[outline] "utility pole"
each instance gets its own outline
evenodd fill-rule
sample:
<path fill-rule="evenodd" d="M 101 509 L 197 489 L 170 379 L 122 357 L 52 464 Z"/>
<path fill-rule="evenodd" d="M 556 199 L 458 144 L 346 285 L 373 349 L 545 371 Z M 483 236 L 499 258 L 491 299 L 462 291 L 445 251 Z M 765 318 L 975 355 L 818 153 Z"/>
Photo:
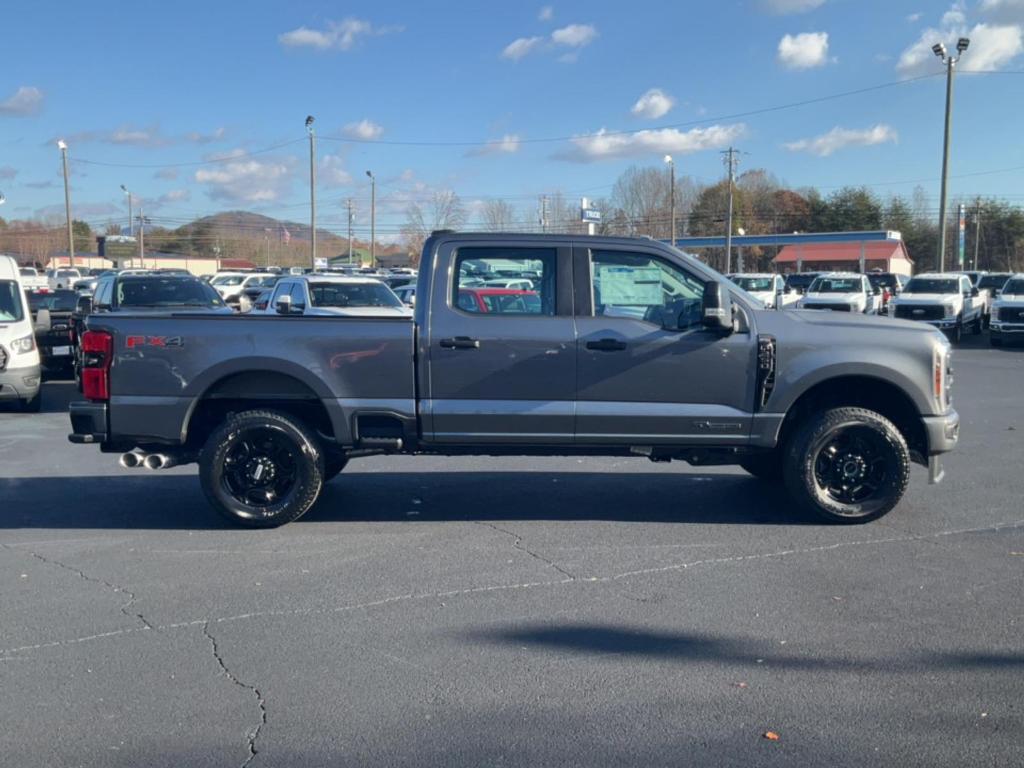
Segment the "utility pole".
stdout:
<path fill-rule="evenodd" d="M 954 71 L 956 63 L 967 49 L 970 42 L 968 38 L 960 37 L 957 44 L 958 56 L 948 55 L 944 44 L 938 43 L 932 47 L 933 52 L 946 66 L 946 76 L 945 127 L 944 132 L 943 155 L 940 200 L 939 221 L 938 272 L 945 272 L 947 197 L 948 169 L 951 133 L 951 123 Z"/>
<path fill-rule="evenodd" d="M 129 217 L 129 236 L 134 236 L 134 227 L 132 211 L 132 197 L 131 193 L 123 183 L 119 186 L 126 195 L 128 199 Z"/>
<path fill-rule="evenodd" d="M 375 188 L 376 182 L 375 175 L 368 169 L 365 174 L 371 179 L 371 241 L 370 245 L 371 261 L 371 267 L 376 268 L 375 243 Z"/>
<path fill-rule="evenodd" d="M 733 222 L 733 215 L 735 168 L 738 162 L 737 151 L 732 147 L 722 153 L 725 157 L 728 173 L 728 192 L 727 225 L 725 253 L 725 274 L 731 273 L 731 257 Z"/>
<path fill-rule="evenodd" d="M 540 213 L 539 222 L 541 227 L 541 231 L 545 234 L 548 230 L 548 199 L 546 195 L 540 195 Z"/>
<path fill-rule="evenodd" d="M 266 267 L 269 268 L 271 259 L 270 252 L 270 244 L 269 235 L 265 233 L 266 258 Z"/>
<path fill-rule="evenodd" d="M 311 236 L 311 261 L 310 265 L 312 270 L 316 270 L 316 199 L 315 195 L 316 179 L 315 152 L 315 131 L 313 127 L 314 117 L 310 115 L 306 117 L 305 126 L 309 135 L 310 151 L 310 204 Z"/>
<path fill-rule="evenodd" d="M 69 181 L 67 150 L 67 144 L 62 140 L 58 140 L 58 146 L 62 155 L 63 175 L 64 185 L 68 247 L 69 263 L 69 267 L 73 269 L 75 267 L 73 233 L 70 202 Z"/>
<path fill-rule="evenodd" d="M 139 229 L 138 246 L 138 254 L 140 262 L 139 268 L 145 268 L 144 257 L 144 218 L 143 207 L 140 201 L 139 209 L 140 213 L 138 218 L 140 223 Z"/>
<path fill-rule="evenodd" d="M 676 226 L 675 203 L 675 168 L 674 161 L 671 155 L 665 155 L 664 162 L 668 164 L 670 168 L 670 229 L 671 245 L 675 247 L 676 239 Z"/>
<path fill-rule="evenodd" d="M 351 198 L 347 198 L 347 205 L 348 237 L 348 263 L 351 267 L 353 260 L 353 222 L 354 218 L 353 209 L 353 202 Z"/>
<path fill-rule="evenodd" d="M 978 268 L 978 261 L 981 226 L 981 204 L 979 199 L 977 204 L 975 216 L 975 241 L 973 261 L 973 268 L 976 272 Z"/>

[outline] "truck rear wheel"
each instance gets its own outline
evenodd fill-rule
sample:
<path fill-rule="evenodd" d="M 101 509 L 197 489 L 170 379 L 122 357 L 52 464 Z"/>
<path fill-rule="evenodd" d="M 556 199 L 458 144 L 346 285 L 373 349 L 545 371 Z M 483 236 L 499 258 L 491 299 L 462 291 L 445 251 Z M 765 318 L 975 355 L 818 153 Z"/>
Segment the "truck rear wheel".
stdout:
<path fill-rule="evenodd" d="M 892 422 L 875 412 L 860 408 L 842 407 L 827 410 L 810 419 L 792 438 L 786 448 L 784 475 L 787 488 L 801 507 L 830 522 L 849 524 L 862 523 L 882 517 L 896 506 L 903 497 L 909 482 L 910 458 L 905 439 Z"/>
<path fill-rule="evenodd" d="M 276 527 L 298 519 L 316 502 L 324 482 L 324 457 L 315 433 L 291 415 L 271 410 L 252 410 L 233 415 L 212 432 L 200 454 L 199 461 L 201 486 L 211 505 L 226 518 L 239 525 L 255 528 Z"/>

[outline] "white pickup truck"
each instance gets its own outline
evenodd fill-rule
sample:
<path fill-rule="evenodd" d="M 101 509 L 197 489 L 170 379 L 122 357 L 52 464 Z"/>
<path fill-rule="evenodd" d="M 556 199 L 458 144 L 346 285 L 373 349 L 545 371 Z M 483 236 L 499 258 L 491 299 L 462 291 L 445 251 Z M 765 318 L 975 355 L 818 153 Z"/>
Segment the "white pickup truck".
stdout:
<path fill-rule="evenodd" d="M 40 290 L 49 288 L 49 284 L 46 276 L 41 274 L 34 267 L 20 267 L 19 270 L 21 283 L 24 290 L 28 292 L 35 292 Z"/>
<path fill-rule="evenodd" d="M 972 285 L 969 276 L 957 273 L 932 273 L 914 276 L 899 295 L 890 301 L 890 315 L 895 318 L 926 322 L 946 332 L 954 343 L 960 341 L 964 329 L 970 328 L 975 335 L 982 333 L 986 302 L 978 289 Z"/>
<path fill-rule="evenodd" d="M 874 288 L 865 275 L 854 273 L 834 272 L 817 276 L 809 287 L 806 293 L 796 304 L 796 309 L 812 309 L 838 311 L 867 314 L 877 314 L 880 302 L 880 290 Z"/>
<path fill-rule="evenodd" d="M 990 330 L 990 344 L 994 347 L 1002 346 L 1004 340 L 1017 339 L 1024 339 L 1024 274 L 1016 274 L 1009 279 L 998 293 L 997 297 L 992 304 Z"/>
<path fill-rule="evenodd" d="M 786 287 L 784 278 L 780 275 L 768 273 L 748 273 L 746 274 L 733 274 L 728 276 L 731 281 L 757 299 L 763 302 L 766 309 L 772 309 L 776 307 L 776 298 L 781 292 L 782 296 L 782 309 L 798 301 L 799 297 L 792 289 Z"/>

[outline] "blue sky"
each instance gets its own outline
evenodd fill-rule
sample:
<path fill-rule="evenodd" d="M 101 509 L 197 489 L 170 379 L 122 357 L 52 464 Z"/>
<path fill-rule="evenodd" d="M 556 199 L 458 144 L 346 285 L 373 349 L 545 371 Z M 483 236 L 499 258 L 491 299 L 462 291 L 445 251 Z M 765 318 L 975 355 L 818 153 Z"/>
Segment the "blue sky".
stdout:
<path fill-rule="evenodd" d="M 941 63 L 928 51 L 932 42 L 968 33 L 973 41 L 960 66 L 990 71 L 957 78 L 951 193 L 996 195 L 1022 203 L 1021 171 L 966 175 L 1024 166 L 1020 129 L 1024 112 L 1024 49 L 1024 0 L 970 0 L 956 3 L 915 0 L 761 0 L 514 3 L 452 2 L 192 2 L 18 3 L 4 11 L 4 66 L 0 71 L 0 188 L 9 200 L 0 212 L 9 218 L 63 214 L 58 137 L 71 145 L 74 215 L 97 224 L 127 215 L 120 183 L 130 187 L 158 222 L 173 226 L 201 213 L 241 208 L 302 220 L 308 216 L 308 152 L 302 120 L 312 113 L 319 136 L 319 214 L 325 226 L 341 230 L 343 199 L 356 198 L 361 232 L 367 226 L 368 188 L 365 169 L 379 177 L 379 228 L 385 235 L 398 231 L 406 204 L 438 188 L 452 188 L 469 203 L 496 196 L 533 211 L 538 194 L 607 196 L 617 175 L 630 164 L 655 164 L 671 151 L 680 173 L 713 182 L 724 173 L 719 150 L 731 143 L 744 151 L 741 168 L 762 167 L 792 186 L 869 185 L 881 195 L 912 190 L 917 180 L 937 200 L 944 90 Z M 906 84 L 795 108 L 738 117 L 732 115 L 901 80 Z M 480 146 L 422 146 L 388 142 L 494 142 Z M 229 161 L 161 168 L 149 166 L 192 163 L 230 156 Z"/>

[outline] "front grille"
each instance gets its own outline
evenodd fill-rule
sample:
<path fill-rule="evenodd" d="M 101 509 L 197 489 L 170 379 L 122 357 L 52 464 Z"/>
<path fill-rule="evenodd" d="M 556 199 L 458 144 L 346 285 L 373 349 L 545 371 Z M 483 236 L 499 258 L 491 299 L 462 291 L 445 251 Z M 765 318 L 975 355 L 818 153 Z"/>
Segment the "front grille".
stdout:
<path fill-rule="evenodd" d="M 6 368 L 8 362 L 9 356 L 5 349 L 0 345 L 0 371 L 4 371 Z"/>
<path fill-rule="evenodd" d="M 845 312 L 850 312 L 852 308 L 850 304 L 846 303 L 811 303 L 806 305 L 807 309 L 827 310 Z"/>
<path fill-rule="evenodd" d="M 1024 323 L 1024 307 L 1000 307 L 998 313 L 998 320 L 1007 323 Z"/>
<path fill-rule="evenodd" d="M 900 303 L 895 308 L 895 317 L 900 319 L 917 320 L 923 321 L 932 320 L 942 320 L 945 316 L 945 308 L 940 305 L 909 305 Z"/>

